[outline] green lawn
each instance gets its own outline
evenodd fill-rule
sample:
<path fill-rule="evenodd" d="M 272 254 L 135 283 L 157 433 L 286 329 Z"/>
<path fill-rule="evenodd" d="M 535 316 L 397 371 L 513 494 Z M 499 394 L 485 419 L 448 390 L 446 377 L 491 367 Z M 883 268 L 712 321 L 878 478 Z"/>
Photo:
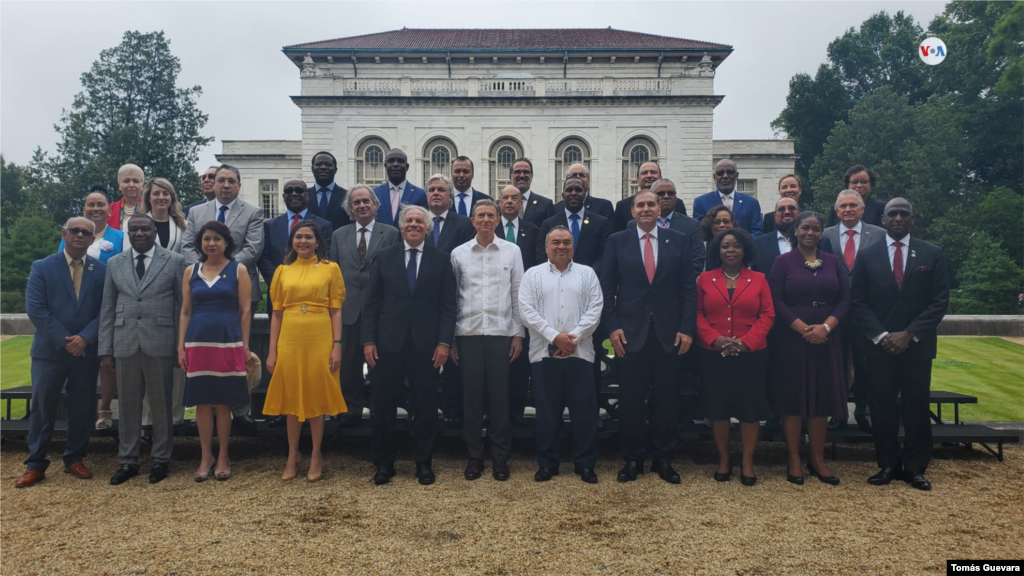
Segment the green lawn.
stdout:
<path fill-rule="evenodd" d="M 1024 421 L 1024 347 L 998 338 L 940 338 L 938 355 L 933 370 L 932 389 L 973 395 L 979 398 L 978 405 L 964 405 L 961 409 L 961 419 L 977 421 Z M 30 362 L 29 353 L 32 337 L 23 336 L 0 342 L 0 389 L 21 386 L 30 384 Z M 12 417 L 19 418 L 24 415 L 24 401 L 12 402 Z M 947 406 L 942 417 L 952 419 L 952 407 Z"/>

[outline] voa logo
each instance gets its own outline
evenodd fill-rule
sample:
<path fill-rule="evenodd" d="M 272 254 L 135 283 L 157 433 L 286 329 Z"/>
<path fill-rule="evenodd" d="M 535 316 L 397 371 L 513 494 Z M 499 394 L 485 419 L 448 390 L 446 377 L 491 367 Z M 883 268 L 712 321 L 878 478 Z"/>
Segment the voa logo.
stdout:
<path fill-rule="evenodd" d="M 930 37 L 921 42 L 919 49 L 919 55 L 922 61 L 929 65 L 936 65 L 940 63 L 945 59 L 947 54 L 946 47 L 943 41 L 935 37 Z"/>

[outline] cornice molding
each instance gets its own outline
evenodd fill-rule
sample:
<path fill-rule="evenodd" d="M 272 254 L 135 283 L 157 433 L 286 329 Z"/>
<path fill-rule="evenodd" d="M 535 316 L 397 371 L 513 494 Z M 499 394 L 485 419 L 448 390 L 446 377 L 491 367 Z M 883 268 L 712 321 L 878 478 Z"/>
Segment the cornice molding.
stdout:
<path fill-rule="evenodd" d="M 654 96 L 546 97 L 435 97 L 423 96 L 419 97 L 399 96 L 291 96 L 292 101 L 299 107 L 318 107 L 342 105 L 369 106 L 389 106 L 402 105 L 412 107 L 525 107 L 576 105 L 595 106 L 628 106 L 647 105 L 705 107 L 717 107 L 725 97 L 721 95 L 707 96 L 695 96 L 691 95 L 675 96 Z"/>

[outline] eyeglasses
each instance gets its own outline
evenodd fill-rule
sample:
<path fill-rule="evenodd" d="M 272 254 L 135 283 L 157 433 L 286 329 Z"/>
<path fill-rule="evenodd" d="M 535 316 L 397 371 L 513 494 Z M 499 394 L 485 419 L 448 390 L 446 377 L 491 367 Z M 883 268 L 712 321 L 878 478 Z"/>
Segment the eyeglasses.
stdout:
<path fill-rule="evenodd" d="M 909 218 L 913 214 L 908 210 L 891 210 L 886 213 L 886 217 L 893 218 L 900 217 L 905 218 Z"/>
<path fill-rule="evenodd" d="M 567 176 L 567 178 L 577 178 L 582 179 L 587 178 L 590 176 L 588 174 L 584 173 L 572 173 Z"/>
<path fill-rule="evenodd" d="M 782 213 L 795 212 L 799 212 L 798 208 L 794 206 L 781 206 L 776 209 L 776 212 Z"/>
<path fill-rule="evenodd" d="M 233 186 L 238 184 L 238 180 L 232 178 L 230 179 L 218 179 L 217 178 L 216 183 L 221 184 L 225 184 L 225 183 L 230 185 Z"/>
<path fill-rule="evenodd" d="M 67 231 L 70 235 L 74 236 L 81 235 L 87 237 L 93 236 L 94 232 L 87 229 L 77 228 L 68 228 Z"/>
<path fill-rule="evenodd" d="M 719 177 L 727 175 L 730 176 L 734 176 L 738 173 L 737 172 L 736 170 L 719 170 L 714 173 L 714 174 Z"/>
<path fill-rule="evenodd" d="M 733 221 L 732 219 L 716 219 L 711 222 L 715 225 L 721 225 L 725 224 L 730 225 L 734 222 Z"/>
<path fill-rule="evenodd" d="M 676 191 L 670 191 L 659 191 L 654 194 L 659 197 L 672 196 L 676 196 Z"/>
<path fill-rule="evenodd" d="M 216 178 L 214 174 L 206 174 L 202 176 L 201 175 L 201 180 L 215 180 Z"/>
<path fill-rule="evenodd" d="M 306 194 L 308 189 L 300 187 L 291 187 L 289 188 L 284 188 L 283 191 L 284 194 L 294 194 L 292 195 Z"/>
<path fill-rule="evenodd" d="M 514 175 L 528 175 L 532 174 L 532 170 L 515 170 L 511 172 Z"/>

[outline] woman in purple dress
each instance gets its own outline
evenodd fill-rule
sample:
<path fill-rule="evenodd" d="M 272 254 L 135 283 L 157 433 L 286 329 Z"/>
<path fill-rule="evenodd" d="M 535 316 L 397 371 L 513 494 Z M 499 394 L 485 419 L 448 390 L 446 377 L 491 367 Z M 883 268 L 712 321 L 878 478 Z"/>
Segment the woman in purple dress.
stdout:
<path fill-rule="evenodd" d="M 794 484 L 803 484 L 799 446 L 799 438 L 802 420 L 806 420 L 810 444 L 807 469 L 821 481 L 833 485 L 839 484 L 839 478 L 832 475 L 824 460 L 824 448 L 828 417 L 847 419 L 847 390 L 844 376 L 842 351 L 839 332 L 835 330 L 849 309 L 849 287 L 845 272 L 836 255 L 817 251 L 825 219 L 816 212 L 802 212 L 794 222 L 794 250 L 777 258 L 768 278 L 776 313 L 773 349 L 776 355 L 771 390 L 773 409 L 781 418 L 789 455 L 787 479 Z"/>

